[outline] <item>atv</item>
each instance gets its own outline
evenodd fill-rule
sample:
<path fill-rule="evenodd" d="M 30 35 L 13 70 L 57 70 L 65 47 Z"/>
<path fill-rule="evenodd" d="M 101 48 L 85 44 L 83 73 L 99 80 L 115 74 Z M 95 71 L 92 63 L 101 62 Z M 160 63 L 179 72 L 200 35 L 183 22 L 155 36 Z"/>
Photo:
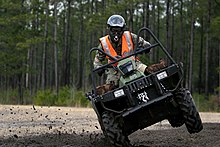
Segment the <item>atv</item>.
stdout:
<path fill-rule="evenodd" d="M 169 53 L 149 28 L 143 28 L 139 30 L 137 39 L 141 34 L 145 33 L 145 36 L 150 37 L 153 43 L 146 48 L 135 47 L 134 53 L 128 56 L 119 58 L 114 57 L 106 53 L 102 50 L 98 48 L 92 48 L 90 51 L 90 55 L 92 87 L 92 91 L 86 93 L 86 97 L 90 100 L 93 108 L 97 115 L 98 121 L 105 136 L 110 143 L 117 147 L 127 147 L 132 146 L 129 140 L 128 136 L 139 129 L 143 129 L 154 124 L 166 119 L 168 120 L 172 127 L 181 127 L 184 123 L 189 133 L 199 133 L 203 128 L 202 122 L 200 116 L 196 107 L 190 91 L 182 87 L 183 73 L 183 67 L 182 63 L 176 63 Z M 157 50 L 157 54 L 162 56 L 166 64 L 153 64 L 152 66 L 148 66 L 148 69 L 155 69 L 153 70 L 149 70 L 149 75 L 137 70 L 134 58 L 138 56 L 145 56 L 149 50 L 153 51 L 154 49 Z M 101 70 L 106 70 L 109 68 L 113 68 L 121 73 L 118 86 L 114 86 L 101 83 L 97 72 Z M 107 63 L 96 69 L 93 68 L 93 59 L 95 51 L 99 51 L 109 57 L 114 62 Z"/>

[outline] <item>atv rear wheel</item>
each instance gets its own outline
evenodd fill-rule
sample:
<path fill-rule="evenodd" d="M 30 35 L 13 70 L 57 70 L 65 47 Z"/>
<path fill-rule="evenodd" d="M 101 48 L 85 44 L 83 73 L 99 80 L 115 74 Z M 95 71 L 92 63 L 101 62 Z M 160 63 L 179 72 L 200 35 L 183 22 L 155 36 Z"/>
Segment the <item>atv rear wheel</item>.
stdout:
<path fill-rule="evenodd" d="M 105 136 L 111 144 L 112 144 L 117 147 L 129 147 L 133 146 L 131 145 L 129 140 L 128 137 L 123 134 L 122 130 L 118 121 L 115 117 L 114 114 L 106 111 L 107 112 L 103 112 L 102 117 L 103 126 L 104 128 L 102 129 Z"/>
<path fill-rule="evenodd" d="M 175 98 L 176 98 L 178 104 L 179 104 L 184 120 L 185 124 L 187 129 L 190 134 L 195 133 L 196 133 L 200 132 L 203 128 L 202 122 L 199 114 L 197 110 L 193 99 L 189 90 L 185 89 L 180 89 L 176 94 Z"/>

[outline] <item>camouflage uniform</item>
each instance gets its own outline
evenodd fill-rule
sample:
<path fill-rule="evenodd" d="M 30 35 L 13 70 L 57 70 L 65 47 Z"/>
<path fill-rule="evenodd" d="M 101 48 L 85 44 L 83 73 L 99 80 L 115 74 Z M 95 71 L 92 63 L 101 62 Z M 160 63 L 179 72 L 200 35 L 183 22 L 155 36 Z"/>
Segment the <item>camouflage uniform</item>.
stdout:
<path fill-rule="evenodd" d="M 116 71 L 112 68 L 107 68 L 109 69 L 104 72 L 107 74 L 106 84 L 113 83 L 116 85 L 118 85 L 118 81 L 120 77 L 120 73 Z M 94 64 L 94 68 L 98 68 L 98 67 L 102 66 L 102 63 L 105 59 L 106 58 L 105 55 L 100 52 L 97 51 L 93 64 Z M 115 50 L 118 55 L 121 56 L 122 46 L 121 38 L 117 44 L 111 41 L 110 37 L 109 39 L 111 43 L 112 45 L 112 46 Z M 137 69 L 138 70 L 142 72 L 144 72 L 147 66 L 139 61 L 136 61 Z M 149 46 L 151 44 L 143 39 L 144 38 L 139 37 L 139 39 L 138 46 L 145 47 Z M 133 45 L 136 46 L 136 42 L 137 36 L 136 34 L 131 33 L 132 41 L 133 41 Z M 103 49 L 101 43 L 100 43 L 98 47 L 98 48 Z"/>

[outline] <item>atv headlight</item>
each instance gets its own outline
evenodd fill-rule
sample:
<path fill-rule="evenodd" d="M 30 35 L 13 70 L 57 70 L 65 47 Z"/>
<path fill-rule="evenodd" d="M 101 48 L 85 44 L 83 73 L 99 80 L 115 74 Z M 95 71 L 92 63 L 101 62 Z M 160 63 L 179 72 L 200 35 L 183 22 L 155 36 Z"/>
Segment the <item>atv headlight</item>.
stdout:
<path fill-rule="evenodd" d="M 124 75 L 128 74 L 129 73 L 132 71 L 133 71 L 133 66 L 131 61 L 128 62 L 124 64 L 119 66 L 120 69 Z"/>
<path fill-rule="evenodd" d="M 166 72 L 167 71 L 164 71 L 158 74 L 157 75 L 158 80 L 160 80 L 166 78 L 168 76 Z"/>
<path fill-rule="evenodd" d="M 114 92 L 114 96 L 117 98 L 125 95 L 124 92 L 124 91 L 125 90 L 121 89 L 119 90 L 118 90 Z"/>

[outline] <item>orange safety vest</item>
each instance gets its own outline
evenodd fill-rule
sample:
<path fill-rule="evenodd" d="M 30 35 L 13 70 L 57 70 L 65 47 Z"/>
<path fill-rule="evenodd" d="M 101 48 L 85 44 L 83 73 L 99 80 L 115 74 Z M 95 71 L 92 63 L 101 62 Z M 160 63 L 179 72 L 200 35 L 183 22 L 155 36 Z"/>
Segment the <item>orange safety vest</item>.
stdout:
<path fill-rule="evenodd" d="M 125 31 L 122 36 L 122 51 L 121 55 L 124 56 L 126 56 L 134 52 L 133 51 L 134 48 L 131 35 L 129 31 Z M 114 57 L 118 56 L 116 52 L 112 46 L 110 42 L 108 35 L 109 36 L 108 34 L 107 36 L 105 36 L 99 39 L 105 52 L 109 54 Z M 110 63 L 111 61 L 109 59 L 109 58 L 107 55 L 106 57 L 109 61 Z"/>

